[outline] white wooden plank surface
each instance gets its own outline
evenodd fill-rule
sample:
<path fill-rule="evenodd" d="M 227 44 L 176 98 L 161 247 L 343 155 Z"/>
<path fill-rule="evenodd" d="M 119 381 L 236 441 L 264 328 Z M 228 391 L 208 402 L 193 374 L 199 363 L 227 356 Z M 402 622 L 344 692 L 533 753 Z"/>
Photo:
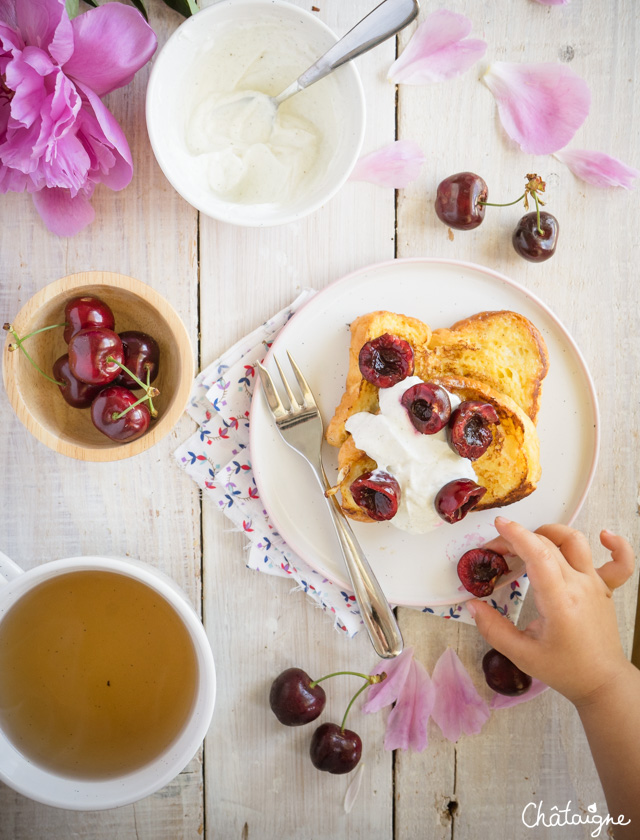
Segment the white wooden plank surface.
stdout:
<path fill-rule="evenodd" d="M 589 82 L 593 96 L 592 113 L 572 145 L 605 150 L 639 166 L 637 58 L 639 13 L 635 0 L 574 0 L 570 6 L 550 9 L 530 0 L 449 0 L 447 8 L 467 14 L 490 47 L 485 60 L 460 79 L 430 87 L 399 89 L 398 136 L 419 141 L 427 159 L 418 181 L 395 197 L 391 191 L 351 182 L 327 206 L 300 223 L 265 231 L 236 229 L 196 215 L 170 188 L 153 159 L 144 124 L 145 67 L 130 88 L 112 94 L 107 102 L 126 130 L 134 155 L 134 181 L 124 193 L 95 192 L 96 223 L 74 239 L 58 239 L 45 232 L 26 196 L 3 196 L 1 210 L 0 308 L 6 321 L 43 284 L 73 271 L 98 268 L 133 274 L 167 296 L 185 320 L 204 365 L 307 287 L 320 288 L 354 268 L 394 256 L 439 256 L 474 261 L 506 273 L 547 301 L 577 339 L 594 376 L 603 412 L 601 460 L 594 486 L 578 522 L 594 541 L 602 525 L 624 533 L 638 543 L 638 404 L 632 398 L 640 357 L 635 319 L 638 309 L 636 195 L 621 190 L 601 191 L 580 184 L 554 158 L 525 156 L 502 136 L 491 93 L 477 80 L 490 60 L 555 60 L 573 54 L 571 66 Z M 201 501 L 190 480 L 172 464 L 171 452 L 193 427 L 185 417 L 165 442 L 134 460 L 111 465 L 82 464 L 57 456 L 27 436 L 4 398 L 0 400 L 3 533 L 1 549 L 27 568 L 56 557 L 85 553 L 127 554 L 158 565 L 185 589 L 196 606 L 202 602 L 219 675 L 218 702 L 204 752 L 204 776 L 200 754 L 166 789 L 134 806 L 102 813 L 76 814 L 40 806 L 0 785 L 0 840 L 63 838 L 231 838 L 349 838 L 473 840 L 490 836 L 512 840 L 533 836 L 521 823 L 522 808 L 532 799 L 562 806 L 570 799 L 579 807 L 604 800 L 577 717 L 565 700 L 549 693 L 532 704 L 494 715 L 482 734 L 451 746 L 432 726 L 426 753 L 391 756 L 382 749 L 384 715 L 363 716 L 356 707 L 349 722 L 364 738 L 364 786 L 350 816 L 343 813 L 342 800 L 350 779 L 317 773 L 307 758 L 309 731 L 281 728 L 265 703 L 271 679 L 284 667 L 296 664 L 316 675 L 339 669 L 367 670 L 375 659 L 363 634 L 351 643 L 332 629 L 330 620 L 285 582 L 245 570 L 243 536 L 230 532 L 227 521 Z M 495 211 L 478 230 L 449 237 L 431 209 L 437 183 L 445 175 L 467 168 L 482 173 L 495 197 L 517 195 L 527 170 L 548 176 L 550 208 L 563 227 L 555 259 L 541 266 L 526 265 L 510 248 L 510 229 L 520 215 L 518 207 Z M 473 629 L 405 609 L 399 612 L 405 638 L 429 670 L 448 643 L 475 675 L 485 646 Z M 367 97 L 368 119 L 364 152 L 375 149 L 395 137 L 395 89 L 384 80 L 396 48 L 391 42 L 358 61 Z M 373 5 L 365 0 L 321 0 L 318 16 L 338 32 L 344 32 Z M 630 585 L 615 596 L 625 645 L 630 649 L 636 590 Z M 343 676 L 329 687 L 329 714 L 337 720 L 358 682 Z M 156 0 L 147 0 L 161 43 L 181 20 Z M 536 837 L 561 837 L 539 828 Z"/>

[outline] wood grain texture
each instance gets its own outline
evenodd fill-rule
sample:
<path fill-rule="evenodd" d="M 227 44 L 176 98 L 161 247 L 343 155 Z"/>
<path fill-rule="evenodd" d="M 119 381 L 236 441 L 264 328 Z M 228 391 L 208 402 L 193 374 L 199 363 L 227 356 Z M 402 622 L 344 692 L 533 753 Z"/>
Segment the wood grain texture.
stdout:
<path fill-rule="evenodd" d="M 149 66 L 128 86 L 105 100 L 124 128 L 134 156 L 134 179 L 121 194 L 98 188 L 93 199 L 97 219 L 89 229 L 69 240 L 46 232 L 26 195 L 2 196 L 0 311 L 7 321 L 45 284 L 78 271 L 114 271 L 146 282 L 176 308 L 202 367 L 308 287 L 319 289 L 353 269 L 398 255 L 453 258 L 484 264 L 513 278 L 547 302 L 575 337 L 594 376 L 602 412 L 602 450 L 594 485 L 577 522 L 595 545 L 601 526 L 623 533 L 638 545 L 639 405 L 633 398 L 639 365 L 637 257 L 640 241 L 634 193 L 587 187 L 552 157 L 526 156 L 503 135 L 492 96 L 479 79 L 490 61 L 566 61 L 588 81 L 593 96 L 592 113 L 570 146 L 603 150 L 639 167 L 637 54 L 639 49 L 640 11 L 635 0 L 577 0 L 565 7 L 547 7 L 531 0 L 448 0 L 447 8 L 468 15 L 489 46 L 486 58 L 460 78 L 441 84 L 397 89 L 385 81 L 396 47 L 390 42 L 357 61 L 367 97 L 367 130 L 363 153 L 378 149 L 397 136 L 418 141 L 427 158 L 419 179 L 399 193 L 351 181 L 327 205 L 308 218 L 278 229 L 239 229 L 200 216 L 172 190 L 153 159 L 144 121 L 144 94 Z M 520 816 L 528 801 L 607 810 L 577 715 L 565 700 L 551 691 L 532 703 L 494 714 L 481 734 L 450 744 L 431 723 L 429 748 L 422 754 L 383 751 L 385 713 L 365 717 L 356 706 L 348 721 L 365 743 L 363 787 L 350 815 L 341 804 L 351 778 L 318 773 L 308 761 L 309 728 L 289 729 L 278 724 L 266 705 L 269 685 L 282 668 L 297 664 L 316 676 L 335 670 L 369 670 L 376 659 L 364 634 L 349 642 L 290 582 L 245 569 L 246 541 L 214 507 L 203 504 L 193 482 L 173 464 L 172 451 L 194 430 L 186 417 L 155 447 L 121 463 L 74 462 L 35 440 L 18 420 L 5 396 L 0 401 L 2 549 L 26 569 L 57 557 L 94 553 L 129 555 L 158 566 L 182 587 L 197 608 L 201 604 L 218 671 L 218 698 L 205 748 L 166 789 L 133 806 L 101 813 L 70 813 L 38 805 L 0 785 L 0 840 L 84 839 L 207 840 L 417 840 L 526 840 L 530 837 L 587 840 L 588 830 L 526 830 Z M 555 258 L 542 266 L 525 263 L 511 250 L 511 230 L 522 212 L 518 207 L 491 210 L 480 229 L 450 236 L 431 208 L 440 179 L 465 168 L 482 173 L 495 200 L 514 199 L 530 170 L 546 176 L 550 211 L 561 221 L 561 238 Z M 478 665 L 486 647 L 473 628 L 402 608 L 399 617 L 406 642 L 430 671 L 447 644 L 453 646 L 487 698 Z M 345 32 L 374 5 L 370 0 L 322 0 L 317 15 L 337 32 Z M 615 594 L 621 632 L 630 650 L 638 578 Z M 340 676 L 331 681 L 326 719 L 339 720 L 359 680 Z M 146 1 L 161 44 L 182 20 L 157 0 Z M 533 604 L 526 603 L 521 622 L 533 616 Z M 422 20 L 433 7 L 423 2 Z M 405 45 L 415 25 L 399 39 Z"/>

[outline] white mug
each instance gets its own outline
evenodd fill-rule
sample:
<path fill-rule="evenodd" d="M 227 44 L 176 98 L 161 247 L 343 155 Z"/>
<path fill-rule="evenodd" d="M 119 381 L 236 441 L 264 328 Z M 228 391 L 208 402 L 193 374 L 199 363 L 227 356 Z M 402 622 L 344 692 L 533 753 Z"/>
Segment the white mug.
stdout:
<path fill-rule="evenodd" d="M 209 728 L 215 700 L 216 681 L 213 655 L 201 621 L 184 594 L 170 578 L 147 564 L 128 559 L 93 557 L 78 557 L 52 561 L 25 572 L 4 554 L 0 553 L 0 626 L 5 615 L 32 588 L 55 576 L 73 571 L 99 570 L 127 576 L 145 584 L 165 599 L 182 621 L 192 641 L 197 663 L 197 679 L 194 700 L 187 721 L 175 739 L 162 753 L 140 768 L 122 775 L 101 779 L 72 778 L 55 772 L 30 760 L 15 746 L 2 729 L 0 719 L 0 780 L 27 797 L 54 807 L 77 810 L 94 810 L 111 808 L 129 804 L 155 792 L 171 781 L 188 763 L 197 751 Z"/>

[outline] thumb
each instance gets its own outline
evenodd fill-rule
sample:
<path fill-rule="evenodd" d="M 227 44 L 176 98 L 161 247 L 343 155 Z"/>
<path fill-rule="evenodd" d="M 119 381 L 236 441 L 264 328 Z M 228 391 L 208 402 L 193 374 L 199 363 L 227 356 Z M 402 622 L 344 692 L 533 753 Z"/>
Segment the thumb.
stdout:
<path fill-rule="evenodd" d="M 508 618 L 485 602 L 479 601 L 471 601 L 466 604 L 467 608 L 475 622 L 480 633 L 489 644 L 516 664 L 523 659 L 526 652 L 527 644 L 530 640 L 525 637 L 521 631 L 516 628 Z"/>

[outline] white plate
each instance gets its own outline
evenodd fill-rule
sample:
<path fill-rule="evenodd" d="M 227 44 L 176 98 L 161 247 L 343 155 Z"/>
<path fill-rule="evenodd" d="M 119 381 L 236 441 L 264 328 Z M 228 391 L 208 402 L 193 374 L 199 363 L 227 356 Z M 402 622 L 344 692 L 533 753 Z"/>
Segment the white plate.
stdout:
<path fill-rule="evenodd" d="M 516 311 L 530 319 L 543 334 L 549 351 L 550 369 L 544 384 L 538 429 L 541 445 L 542 478 L 535 493 L 501 511 L 531 529 L 550 522 L 572 523 L 582 505 L 595 472 L 599 443 L 598 409 L 594 386 L 582 355 L 566 329 L 546 305 L 522 287 L 502 275 L 473 264 L 431 259 L 406 259 L 372 265 L 340 279 L 313 297 L 280 332 L 265 363 L 277 383 L 279 378 L 271 357 L 277 353 L 287 374 L 286 350 L 290 351 L 304 373 L 316 397 L 326 427 L 343 393 L 348 361 L 349 324 L 362 313 L 379 309 L 411 314 L 437 329 L 481 311 L 506 309 Z M 273 423 L 259 387 L 251 405 L 251 458 L 260 495 L 274 525 L 292 549 L 318 572 L 349 590 L 348 576 L 325 504 L 306 462 L 283 442 Z M 455 567 L 461 553 L 495 536 L 493 521 L 497 511 L 472 512 L 457 525 L 445 524 L 427 535 L 406 535 L 389 523 L 351 524 L 389 601 L 394 605 L 433 606 L 459 602 L 472 597 L 460 587 Z M 324 463 L 330 482 L 337 473 L 337 450 L 325 443 Z"/>

